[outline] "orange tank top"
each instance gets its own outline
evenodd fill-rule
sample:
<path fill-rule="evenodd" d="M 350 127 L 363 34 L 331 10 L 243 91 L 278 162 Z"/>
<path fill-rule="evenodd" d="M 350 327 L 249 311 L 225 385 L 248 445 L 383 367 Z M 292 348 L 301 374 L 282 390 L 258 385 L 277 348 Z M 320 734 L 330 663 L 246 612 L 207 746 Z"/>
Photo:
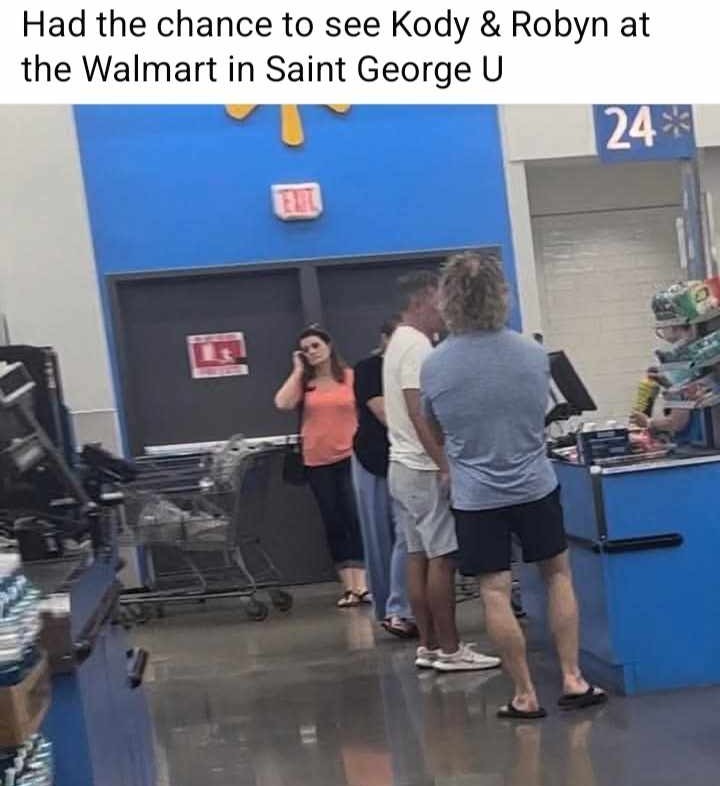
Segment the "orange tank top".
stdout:
<path fill-rule="evenodd" d="M 305 395 L 303 407 L 302 434 L 303 459 L 306 467 L 323 466 L 339 462 L 351 456 L 354 435 L 357 429 L 357 416 L 353 385 L 353 370 L 346 369 L 344 383 L 339 383 L 334 380 L 318 389 L 308 390 Z"/>

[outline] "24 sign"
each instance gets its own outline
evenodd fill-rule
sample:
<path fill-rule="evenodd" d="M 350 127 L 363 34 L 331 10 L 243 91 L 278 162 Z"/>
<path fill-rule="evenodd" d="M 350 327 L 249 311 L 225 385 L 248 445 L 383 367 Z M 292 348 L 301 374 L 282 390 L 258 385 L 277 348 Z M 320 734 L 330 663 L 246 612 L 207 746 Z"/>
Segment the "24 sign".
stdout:
<path fill-rule="evenodd" d="M 692 105 L 596 105 L 594 109 L 595 131 L 597 151 L 602 161 L 608 163 L 626 161 L 676 159 L 688 159 L 694 157 L 696 149 Z"/>

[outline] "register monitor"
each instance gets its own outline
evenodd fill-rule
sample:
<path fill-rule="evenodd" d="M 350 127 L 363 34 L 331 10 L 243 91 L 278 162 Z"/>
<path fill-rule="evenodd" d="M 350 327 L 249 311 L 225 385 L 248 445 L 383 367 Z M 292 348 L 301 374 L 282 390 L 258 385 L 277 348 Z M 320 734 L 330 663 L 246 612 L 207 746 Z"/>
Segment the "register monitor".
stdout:
<path fill-rule="evenodd" d="M 597 406 L 582 382 L 572 364 L 563 351 L 556 351 L 548 353 L 552 378 L 550 400 L 546 417 L 546 425 L 580 415 L 586 412 L 597 411 Z"/>

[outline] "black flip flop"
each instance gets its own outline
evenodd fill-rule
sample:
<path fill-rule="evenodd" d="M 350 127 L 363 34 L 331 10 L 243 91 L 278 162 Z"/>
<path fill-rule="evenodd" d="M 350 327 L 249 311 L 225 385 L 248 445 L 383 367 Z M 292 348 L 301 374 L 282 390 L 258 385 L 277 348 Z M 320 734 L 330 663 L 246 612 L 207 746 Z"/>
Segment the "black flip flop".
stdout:
<path fill-rule="evenodd" d="M 535 720 L 547 717 L 547 713 L 545 709 L 541 707 L 533 711 L 527 711 L 521 710 L 515 707 L 511 700 L 508 704 L 498 710 L 497 717 L 502 719 L 523 720 Z"/>
<path fill-rule="evenodd" d="M 604 704 L 608 699 L 608 695 L 591 684 L 585 693 L 579 694 L 564 694 L 558 701 L 558 707 L 566 710 L 583 709 Z"/>

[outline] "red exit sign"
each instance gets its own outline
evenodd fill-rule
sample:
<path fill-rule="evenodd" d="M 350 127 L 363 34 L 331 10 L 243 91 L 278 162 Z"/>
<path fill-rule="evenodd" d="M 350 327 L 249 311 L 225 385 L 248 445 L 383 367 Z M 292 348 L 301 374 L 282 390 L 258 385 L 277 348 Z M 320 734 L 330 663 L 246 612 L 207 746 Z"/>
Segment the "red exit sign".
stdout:
<path fill-rule="evenodd" d="M 284 221 L 315 219 L 321 215 L 323 208 L 320 187 L 318 183 L 303 183 L 298 184 L 272 185 L 272 192 L 273 205 L 275 214 Z"/>

